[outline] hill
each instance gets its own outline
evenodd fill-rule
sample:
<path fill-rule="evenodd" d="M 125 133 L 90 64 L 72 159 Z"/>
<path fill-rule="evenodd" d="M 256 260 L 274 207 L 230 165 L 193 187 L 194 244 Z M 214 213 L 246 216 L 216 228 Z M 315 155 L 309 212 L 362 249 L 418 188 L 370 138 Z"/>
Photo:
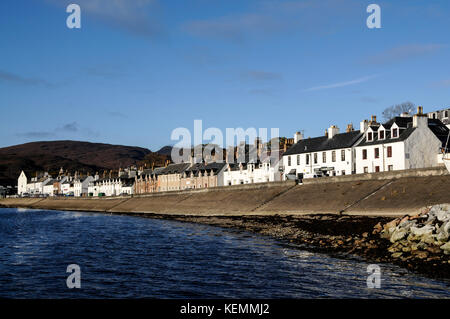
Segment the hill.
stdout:
<path fill-rule="evenodd" d="M 34 142 L 2 148 L 0 148 L 0 185 L 16 185 L 18 176 L 23 169 L 28 176 L 32 176 L 38 171 L 47 171 L 52 174 L 56 174 L 61 167 L 70 171 L 90 172 L 91 173 L 107 169 L 116 169 L 120 167 L 126 167 L 133 164 L 140 165 L 146 163 L 156 162 L 155 166 L 165 162 L 166 156 L 151 152 L 149 149 L 138 147 L 74 141 L 66 141 Z"/>

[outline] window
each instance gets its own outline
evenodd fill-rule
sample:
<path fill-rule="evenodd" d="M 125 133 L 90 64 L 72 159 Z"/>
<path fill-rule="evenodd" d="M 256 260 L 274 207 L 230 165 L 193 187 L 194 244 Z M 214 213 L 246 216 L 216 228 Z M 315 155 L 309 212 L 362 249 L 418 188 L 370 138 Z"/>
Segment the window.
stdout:
<path fill-rule="evenodd" d="M 317 164 L 318 162 L 318 154 L 316 153 L 314 153 L 314 164 Z"/>
<path fill-rule="evenodd" d="M 397 138 L 398 136 L 398 128 L 394 128 L 392 131 L 392 136 L 393 138 Z"/>
<path fill-rule="evenodd" d="M 362 159 L 365 160 L 367 159 L 367 149 L 363 149 L 362 152 Z"/>
<path fill-rule="evenodd" d="M 345 150 L 341 150 L 341 161 L 345 161 Z"/>
<path fill-rule="evenodd" d="M 384 130 L 380 130 L 379 135 L 379 139 L 385 139 L 385 131 Z"/>
<path fill-rule="evenodd" d="M 368 141 L 372 141 L 373 139 L 373 133 L 372 132 L 368 132 L 367 135 L 367 137 Z"/>
<path fill-rule="evenodd" d="M 336 151 L 332 151 L 332 162 L 336 162 Z"/>
<path fill-rule="evenodd" d="M 288 166 L 291 166 L 291 156 L 288 156 Z"/>
<path fill-rule="evenodd" d="M 388 165 L 388 171 L 393 171 L 393 165 Z"/>
<path fill-rule="evenodd" d="M 309 165 L 310 161 L 310 156 L 308 153 L 306 156 L 306 165 Z"/>
<path fill-rule="evenodd" d="M 346 175 L 345 170 L 342 170 L 341 173 L 342 175 Z"/>
<path fill-rule="evenodd" d="M 326 163 L 326 152 L 323 152 L 322 155 L 322 162 L 325 163 Z"/>
<path fill-rule="evenodd" d="M 364 173 L 368 173 L 368 167 L 364 167 Z"/>
<path fill-rule="evenodd" d="M 375 166 L 375 172 L 380 172 L 380 167 L 379 166 Z"/>
<path fill-rule="evenodd" d="M 387 156 L 388 158 L 392 157 L 392 146 L 388 146 L 387 149 Z"/>
<path fill-rule="evenodd" d="M 448 116 L 448 111 L 445 111 L 444 113 L 444 117 L 447 118 Z"/>
<path fill-rule="evenodd" d="M 377 160 L 379 157 L 379 148 L 375 148 L 374 151 L 374 155 Z"/>
<path fill-rule="evenodd" d="M 300 155 L 297 155 L 297 165 L 300 165 Z"/>

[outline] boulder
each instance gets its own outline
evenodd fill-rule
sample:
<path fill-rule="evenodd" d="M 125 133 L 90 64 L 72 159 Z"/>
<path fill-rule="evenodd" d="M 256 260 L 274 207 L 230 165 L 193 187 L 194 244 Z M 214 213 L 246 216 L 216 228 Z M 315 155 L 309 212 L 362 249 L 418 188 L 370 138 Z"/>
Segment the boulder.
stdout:
<path fill-rule="evenodd" d="M 446 255 L 450 255 L 450 241 L 445 244 L 441 246 L 440 247 L 441 251 L 442 249 Z"/>
<path fill-rule="evenodd" d="M 410 228 L 411 233 L 414 235 L 419 236 L 428 235 L 432 234 L 435 229 L 436 228 L 432 225 L 426 225 L 422 227 L 416 227 L 414 226 Z"/>
<path fill-rule="evenodd" d="M 397 228 L 392 234 L 390 238 L 390 240 L 393 244 L 394 243 L 398 241 L 401 240 L 406 237 L 407 231 L 408 230 L 401 228 Z"/>

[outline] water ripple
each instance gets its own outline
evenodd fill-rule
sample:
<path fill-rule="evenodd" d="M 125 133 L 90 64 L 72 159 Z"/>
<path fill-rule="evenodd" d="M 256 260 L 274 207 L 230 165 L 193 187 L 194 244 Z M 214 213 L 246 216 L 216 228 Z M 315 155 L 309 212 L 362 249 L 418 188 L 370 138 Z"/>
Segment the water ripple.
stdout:
<path fill-rule="evenodd" d="M 0 297 L 27 298 L 135 298 L 139 297 L 172 298 L 326 298 L 331 297 L 354 298 L 450 298 L 450 282 L 429 279 L 392 265 L 382 264 L 381 289 L 367 289 L 367 263 L 355 260 L 344 260 L 300 250 L 270 238 L 243 232 L 204 225 L 126 216 L 107 215 L 95 213 L 65 212 L 17 209 L 0 209 Z M 78 264 L 81 268 L 81 289 L 67 289 L 66 284 L 66 269 L 68 264 Z"/>

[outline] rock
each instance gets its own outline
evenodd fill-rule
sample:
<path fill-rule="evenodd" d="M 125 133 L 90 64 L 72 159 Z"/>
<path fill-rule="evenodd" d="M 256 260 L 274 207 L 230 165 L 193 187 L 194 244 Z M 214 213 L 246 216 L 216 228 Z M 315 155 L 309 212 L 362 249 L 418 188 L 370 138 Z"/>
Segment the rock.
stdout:
<path fill-rule="evenodd" d="M 418 236 L 414 235 L 410 233 L 407 238 L 407 240 L 411 242 L 415 241 L 419 241 L 422 239 Z"/>
<path fill-rule="evenodd" d="M 426 250 L 431 253 L 435 254 L 439 254 L 441 251 L 440 252 L 440 247 L 438 246 L 428 246 Z"/>
<path fill-rule="evenodd" d="M 398 225 L 399 221 L 399 219 L 395 219 L 390 222 L 386 223 L 384 226 L 384 230 L 388 230 L 394 228 Z"/>
<path fill-rule="evenodd" d="M 404 216 L 406 217 L 403 217 L 399 223 L 399 225 L 401 225 L 408 222 L 409 220 L 409 216 Z"/>
<path fill-rule="evenodd" d="M 383 229 L 383 228 L 380 222 L 378 223 L 374 226 L 372 234 L 376 234 L 381 232 Z"/>
<path fill-rule="evenodd" d="M 402 250 L 402 252 L 410 252 L 411 250 L 411 248 L 409 247 L 403 247 Z"/>
<path fill-rule="evenodd" d="M 418 250 L 425 250 L 429 247 L 428 246 L 426 243 L 422 242 L 418 243 L 417 246 Z"/>
<path fill-rule="evenodd" d="M 395 252 L 397 253 L 393 253 L 392 256 L 394 258 L 398 258 L 402 256 L 402 252 Z"/>
<path fill-rule="evenodd" d="M 390 246 L 388 249 L 389 252 L 394 253 L 399 251 L 400 249 L 397 245 L 397 247 L 393 245 L 394 246 Z"/>
<path fill-rule="evenodd" d="M 390 240 L 393 244 L 394 243 L 404 238 L 405 238 L 406 234 L 407 234 L 407 230 L 401 228 L 396 230 L 392 233 Z"/>
<path fill-rule="evenodd" d="M 435 239 L 433 235 L 431 234 L 426 234 L 421 237 L 421 242 L 423 242 L 427 244 L 433 245 L 435 243 Z"/>
<path fill-rule="evenodd" d="M 449 235 L 443 231 L 442 231 L 438 233 L 435 237 L 438 242 L 440 242 L 444 243 L 448 241 L 449 237 Z"/>
<path fill-rule="evenodd" d="M 440 247 L 441 251 L 442 249 L 446 255 L 449 255 L 450 253 L 450 241 L 445 244 L 441 246 Z"/>
<path fill-rule="evenodd" d="M 369 236 L 368 232 L 364 232 L 362 235 L 363 238 L 367 238 Z"/>
<path fill-rule="evenodd" d="M 416 257 L 420 259 L 424 259 L 428 258 L 428 252 L 426 251 L 416 251 L 415 254 Z"/>
<path fill-rule="evenodd" d="M 432 233 L 435 228 L 433 225 L 426 225 L 422 227 L 411 227 L 410 230 L 412 234 L 418 236 L 422 236 L 428 234 L 432 234 Z"/>

